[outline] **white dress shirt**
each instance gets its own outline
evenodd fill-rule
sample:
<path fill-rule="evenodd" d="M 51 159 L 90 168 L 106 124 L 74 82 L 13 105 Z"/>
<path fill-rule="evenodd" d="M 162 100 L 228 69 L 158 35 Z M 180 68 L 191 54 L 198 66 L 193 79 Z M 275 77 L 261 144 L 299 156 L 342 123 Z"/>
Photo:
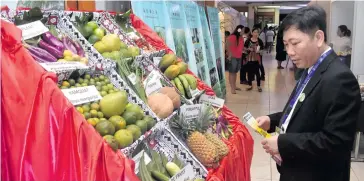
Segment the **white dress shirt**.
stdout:
<path fill-rule="evenodd" d="M 284 123 L 283 125 L 282 123 L 281 130 L 281 134 L 286 132 L 288 126 L 291 118 L 296 106 L 299 99 L 299 97 L 298 97 L 293 106 L 290 112 L 287 117 L 285 122 Z M 312 65 L 308 70 L 307 74 L 309 74 L 311 71 L 313 67 Z M 306 85 L 304 87 L 299 94 L 299 95 L 302 94 L 302 93 L 304 90 L 309 81 L 308 81 Z M 332 49 L 331 48 L 331 47 L 329 47 L 322 55 Z M 302 80 L 300 81 L 305 81 L 303 80 Z M 291 98 L 294 99 L 294 97 Z"/>
<path fill-rule="evenodd" d="M 345 37 L 337 37 L 333 43 L 333 47 L 334 51 L 338 53 L 339 52 L 347 52 L 351 50 L 352 44 L 351 39 L 349 37 L 343 36 Z"/>

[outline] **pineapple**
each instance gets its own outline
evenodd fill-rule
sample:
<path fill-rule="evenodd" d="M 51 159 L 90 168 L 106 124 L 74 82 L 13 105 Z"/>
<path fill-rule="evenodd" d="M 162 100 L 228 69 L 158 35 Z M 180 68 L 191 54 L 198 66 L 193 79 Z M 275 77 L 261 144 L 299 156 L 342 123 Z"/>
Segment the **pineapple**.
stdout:
<path fill-rule="evenodd" d="M 218 161 L 219 160 L 221 159 L 229 153 L 229 149 L 227 145 L 215 134 L 208 132 L 207 132 L 204 134 L 207 139 L 208 140 L 214 144 L 217 150 L 219 157 Z"/>
<path fill-rule="evenodd" d="M 203 133 L 207 130 L 209 126 L 214 120 L 214 114 L 212 114 L 212 110 L 211 106 L 202 105 L 201 111 L 197 119 L 189 120 L 184 120 L 184 115 L 182 112 L 178 118 L 171 121 L 170 126 L 176 130 L 186 141 L 187 145 L 192 152 L 203 165 L 207 167 L 211 167 L 215 165 L 219 160 L 219 155 L 216 148 L 214 144 L 207 139 Z"/>

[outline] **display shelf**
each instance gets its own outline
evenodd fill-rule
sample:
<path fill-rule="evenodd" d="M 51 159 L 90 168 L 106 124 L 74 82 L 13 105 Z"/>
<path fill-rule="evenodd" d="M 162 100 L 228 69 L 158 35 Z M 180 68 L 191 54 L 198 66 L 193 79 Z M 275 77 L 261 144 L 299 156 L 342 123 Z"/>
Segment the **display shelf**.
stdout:
<path fill-rule="evenodd" d="M 168 157 L 168 160 L 170 160 L 174 157 L 175 153 L 177 156 L 185 165 L 188 164 L 192 165 L 194 171 L 198 179 L 199 178 L 206 178 L 208 171 L 197 159 L 188 149 L 176 136 L 170 129 L 168 129 L 167 121 L 162 121 L 157 127 L 155 133 L 150 135 L 149 137 L 145 139 L 144 144 L 148 144 L 150 148 L 158 152 L 162 153 Z M 133 156 L 137 154 L 141 151 L 140 147 L 134 151 Z"/>

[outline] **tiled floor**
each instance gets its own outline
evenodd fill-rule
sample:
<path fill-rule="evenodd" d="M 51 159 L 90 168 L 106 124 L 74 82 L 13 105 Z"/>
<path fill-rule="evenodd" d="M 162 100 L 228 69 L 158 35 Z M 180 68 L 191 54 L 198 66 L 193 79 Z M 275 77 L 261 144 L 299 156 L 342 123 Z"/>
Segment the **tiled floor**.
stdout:
<path fill-rule="evenodd" d="M 290 93 L 295 86 L 295 82 L 293 74 L 289 69 L 292 65 L 291 61 L 288 67 L 282 70 L 278 70 L 276 62 L 273 55 L 268 54 L 263 57 L 266 74 L 266 81 L 262 82 L 263 92 L 259 93 L 256 89 L 256 87 L 250 92 L 245 91 L 245 85 L 237 85 L 244 90 L 242 91 L 237 91 L 236 95 L 230 94 L 229 84 L 227 87 L 227 94 L 226 103 L 231 110 L 238 116 L 241 118 L 247 112 L 251 112 L 254 117 L 265 115 L 279 111 L 281 111 L 289 97 Z M 276 170 L 275 162 L 265 152 L 259 143 L 262 139 L 259 135 L 254 132 L 247 125 L 254 139 L 254 150 L 253 161 L 251 167 L 251 175 L 252 181 L 279 181 L 279 174 Z M 364 181 L 364 163 L 352 162 L 351 177 L 350 181 Z M 283 62 L 283 66 L 285 67 L 287 62 Z M 227 72 L 225 76 L 229 76 Z"/>

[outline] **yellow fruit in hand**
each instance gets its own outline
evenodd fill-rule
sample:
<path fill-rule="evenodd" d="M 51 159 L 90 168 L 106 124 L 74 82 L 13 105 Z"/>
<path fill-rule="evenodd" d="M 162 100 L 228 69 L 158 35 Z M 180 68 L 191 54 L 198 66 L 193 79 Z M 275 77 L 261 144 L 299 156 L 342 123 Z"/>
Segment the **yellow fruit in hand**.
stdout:
<path fill-rule="evenodd" d="M 72 57 L 73 53 L 69 50 L 65 50 L 63 53 L 64 58 L 65 57 L 69 56 Z"/>

